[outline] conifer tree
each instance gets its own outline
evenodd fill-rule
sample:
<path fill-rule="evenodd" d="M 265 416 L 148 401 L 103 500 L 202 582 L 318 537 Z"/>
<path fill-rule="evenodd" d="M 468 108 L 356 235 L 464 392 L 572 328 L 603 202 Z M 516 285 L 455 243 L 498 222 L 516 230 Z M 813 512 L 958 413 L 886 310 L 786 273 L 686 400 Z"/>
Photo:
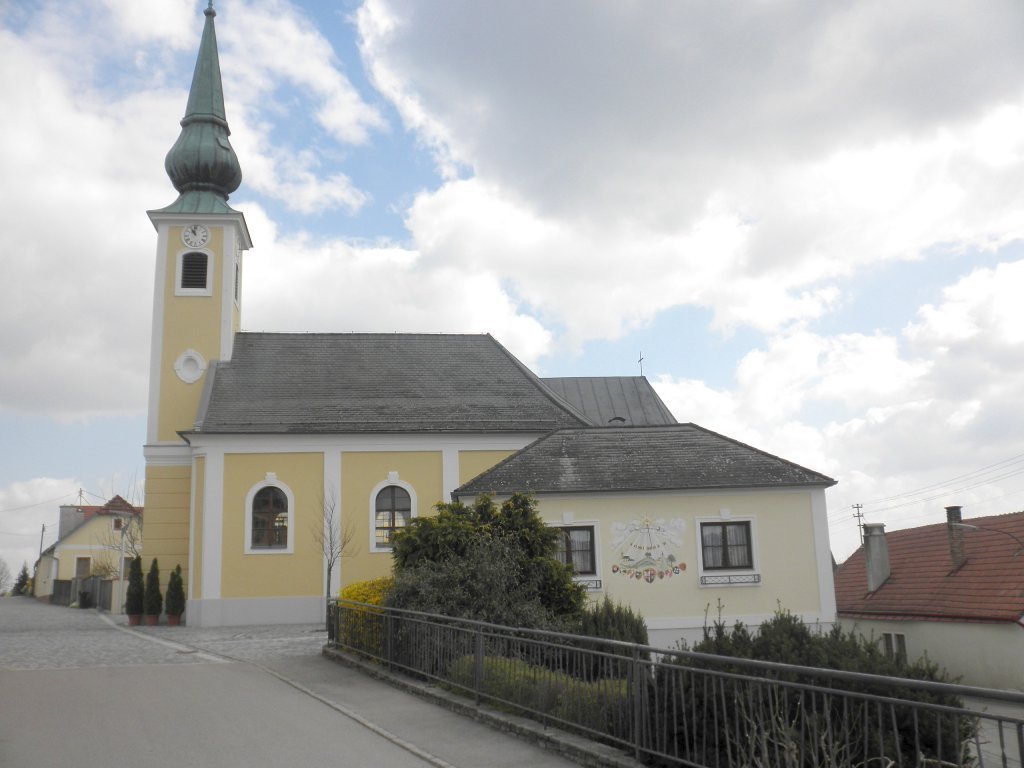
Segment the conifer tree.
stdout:
<path fill-rule="evenodd" d="M 144 611 L 147 616 L 159 616 L 163 608 L 163 598 L 160 588 L 160 584 L 159 569 L 157 559 L 154 558 L 146 578 L 144 597 Z"/>
<path fill-rule="evenodd" d="M 27 567 L 27 563 L 23 563 L 23 566 L 14 585 L 13 594 L 21 596 L 28 595 L 30 588 L 30 577 Z"/>

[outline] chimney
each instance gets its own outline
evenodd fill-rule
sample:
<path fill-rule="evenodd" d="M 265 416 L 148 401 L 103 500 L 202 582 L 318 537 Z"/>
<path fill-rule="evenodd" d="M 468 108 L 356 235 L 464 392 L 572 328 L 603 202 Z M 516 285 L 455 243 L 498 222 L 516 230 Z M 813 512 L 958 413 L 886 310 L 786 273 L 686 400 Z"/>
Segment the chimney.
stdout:
<path fill-rule="evenodd" d="M 62 505 L 59 509 L 60 513 L 59 518 L 58 535 L 58 539 L 62 539 L 84 521 L 84 511 L 76 505 Z"/>
<path fill-rule="evenodd" d="M 954 571 L 966 564 L 966 558 L 963 529 L 954 525 L 962 522 L 961 511 L 961 506 L 946 506 L 947 527 L 952 567 Z"/>
<path fill-rule="evenodd" d="M 868 587 L 869 592 L 875 592 L 890 576 L 890 567 L 887 542 L 883 523 L 864 523 L 864 542 Z"/>

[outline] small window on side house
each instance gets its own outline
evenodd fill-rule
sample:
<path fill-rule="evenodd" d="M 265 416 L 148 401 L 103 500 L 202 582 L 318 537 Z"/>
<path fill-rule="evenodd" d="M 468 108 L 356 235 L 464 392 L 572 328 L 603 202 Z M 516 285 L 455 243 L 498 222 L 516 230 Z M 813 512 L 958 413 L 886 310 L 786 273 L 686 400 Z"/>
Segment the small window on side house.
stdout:
<path fill-rule="evenodd" d="M 906 641 L 905 634 L 901 633 L 892 633 L 884 632 L 881 637 L 883 652 L 887 658 L 893 659 L 899 662 L 906 662 L 907 658 Z"/>
<path fill-rule="evenodd" d="M 573 567 L 574 573 L 578 575 L 596 575 L 596 559 L 594 526 L 567 526 L 557 528 L 559 535 L 557 542 L 556 556 L 560 561 Z"/>
<path fill-rule="evenodd" d="M 258 491 L 253 498 L 251 513 L 252 517 L 251 532 L 252 536 L 251 545 L 252 549 L 279 549 L 288 547 L 288 499 L 284 492 L 276 486 L 266 486 Z"/>
<path fill-rule="evenodd" d="M 192 252 L 183 254 L 181 265 L 180 288 L 191 290 L 206 290 L 208 286 L 207 278 L 208 264 L 208 254 Z"/>

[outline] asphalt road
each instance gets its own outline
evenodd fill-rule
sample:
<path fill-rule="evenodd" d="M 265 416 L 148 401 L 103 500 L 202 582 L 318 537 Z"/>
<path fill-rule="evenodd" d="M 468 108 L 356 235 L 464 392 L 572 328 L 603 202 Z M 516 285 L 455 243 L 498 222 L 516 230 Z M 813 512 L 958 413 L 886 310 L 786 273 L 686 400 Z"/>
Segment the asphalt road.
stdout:
<path fill-rule="evenodd" d="M 16 768 L 110 765 L 187 768 L 191 766 L 353 766 L 424 767 L 554 768 L 575 763 L 324 659 L 319 653 L 325 637 L 321 629 L 312 625 L 210 629 L 168 628 L 130 629 L 97 612 L 44 605 L 27 598 L 0 598 L 0 766 Z"/>

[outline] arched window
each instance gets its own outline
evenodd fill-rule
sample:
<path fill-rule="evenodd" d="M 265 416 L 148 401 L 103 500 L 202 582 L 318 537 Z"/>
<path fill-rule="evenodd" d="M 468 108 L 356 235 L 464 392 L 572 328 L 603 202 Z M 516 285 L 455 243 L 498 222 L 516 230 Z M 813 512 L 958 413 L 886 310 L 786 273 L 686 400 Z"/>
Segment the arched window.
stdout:
<path fill-rule="evenodd" d="M 288 547 L 288 498 L 282 489 L 271 484 L 258 490 L 253 497 L 251 511 L 251 549 L 283 549 Z"/>
<path fill-rule="evenodd" d="M 378 548 L 391 547 L 395 532 L 407 526 L 412 516 L 412 502 L 409 492 L 403 488 L 396 485 L 387 485 L 377 493 L 375 501 L 375 543 Z"/>

